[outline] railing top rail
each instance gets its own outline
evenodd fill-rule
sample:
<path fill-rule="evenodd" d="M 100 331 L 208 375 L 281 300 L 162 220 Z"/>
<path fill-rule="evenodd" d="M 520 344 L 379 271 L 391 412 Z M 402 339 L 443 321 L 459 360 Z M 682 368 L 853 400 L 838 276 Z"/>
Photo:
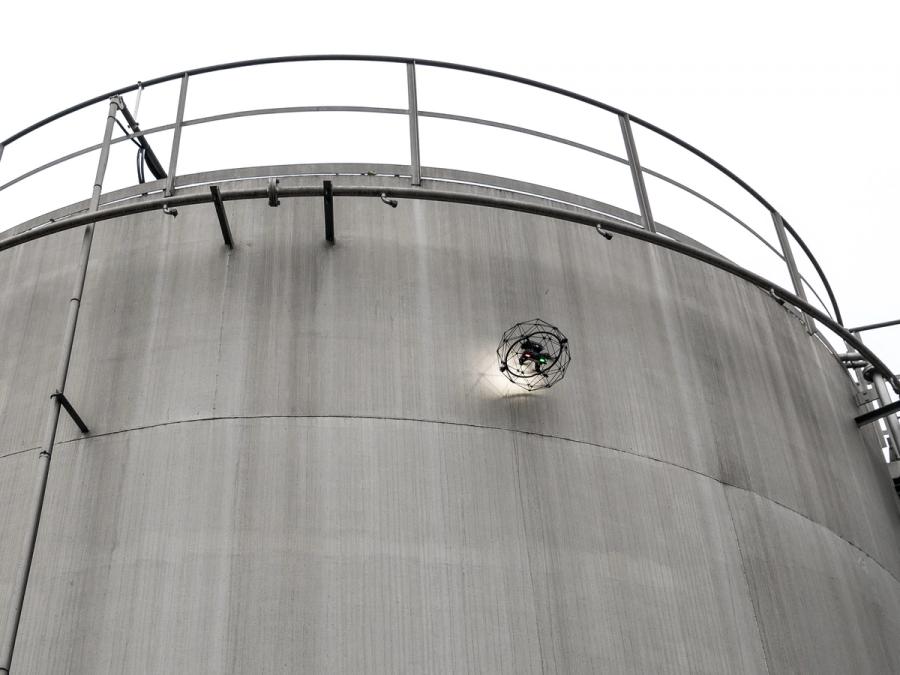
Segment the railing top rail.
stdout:
<path fill-rule="evenodd" d="M 0 143 L 7 146 L 27 134 L 55 120 L 116 95 L 122 95 L 139 89 L 179 79 L 185 75 L 191 76 L 252 66 L 294 62 L 345 61 L 375 62 L 404 64 L 409 63 L 472 73 L 515 82 L 558 94 L 605 110 L 614 114 L 627 116 L 631 121 L 659 134 L 693 153 L 722 172 L 742 187 L 770 211 L 776 210 L 764 197 L 742 179 L 710 156 L 677 136 L 637 116 L 593 98 L 553 85 L 529 78 L 490 69 L 444 61 L 390 56 L 333 54 L 329 55 L 298 55 L 262 58 L 230 62 L 182 71 L 140 82 L 96 96 L 45 118 L 14 134 Z"/>

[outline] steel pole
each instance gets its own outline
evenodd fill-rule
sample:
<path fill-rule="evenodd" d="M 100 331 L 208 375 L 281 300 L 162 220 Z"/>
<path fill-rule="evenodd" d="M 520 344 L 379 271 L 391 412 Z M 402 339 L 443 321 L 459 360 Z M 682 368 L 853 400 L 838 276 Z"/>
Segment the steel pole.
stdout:
<path fill-rule="evenodd" d="M 175 187 L 174 183 L 175 179 L 182 131 L 189 76 L 186 72 L 182 77 L 173 136 L 167 180 L 164 194 L 167 196 L 172 196 Z"/>
<path fill-rule="evenodd" d="M 803 286 L 801 276 L 794 257 L 787 234 L 782 217 L 778 212 L 773 210 L 771 214 L 779 242 L 781 246 L 783 255 L 795 293 L 799 297 L 807 301 L 807 297 Z M 799 309 L 802 321 L 806 325 L 808 333 L 811 335 L 815 333 L 815 324 L 811 317 L 810 317 Z"/>
<path fill-rule="evenodd" d="M 417 90 L 415 62 L 408 62 L 407 66 L 408 108 L 410 144 L 411 168 L 411 184 L 418 187 L 421 183 L 420 138 L 419 133 L 418 117 Z"/>
<path fill-rule="evenodd" d="M 30 524 L 27 529 L 23 550 L 16 573 L 3 643 L 0 647 L 0 673 L 9 673 L 38 533 L 61 406 L 60 397 L 52 396 L 42 446 L 38 461 L 38 473 L 32 499 Z M 64 393 L 91 248 L 94 224 L 90 223 L 85 226 L 76 278 L 69 304 L 66 326 L 56 380 L 56 392 Z M 90 213 L 98 210 L 103 181 L 108 161 L 111 141 L 116 114 L 121 105 L 120 97 L 114 97 L 110 100 L 104 136 L 89 208 Z"/>
<path fill-rule="evenodd" d="M 628 160 L 631 171 L 642 222 L 645 229 L 655 233 L 656 229 L 643 176 L 643 172 L 638 155 L 629 116 L 625 114 L 620 114 L 619 119 Z"/>

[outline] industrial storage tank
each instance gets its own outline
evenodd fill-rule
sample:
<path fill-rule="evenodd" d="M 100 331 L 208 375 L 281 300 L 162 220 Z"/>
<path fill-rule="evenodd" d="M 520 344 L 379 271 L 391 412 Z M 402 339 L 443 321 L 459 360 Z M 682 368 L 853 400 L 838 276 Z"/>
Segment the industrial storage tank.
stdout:
<path fill-rule="evenodd" d="M 3 668 L 13 673 L 302 672 L 900 673 L 900 512 L 881 444 L 879 415 L 892 428 L 890 389 L 898 379 L 841 321 L 808 301 L 798 263 L 806 248 L 775 208 L 708 156 L 645 121 L 571 92 L 478 68 L 386 57 L 293 57 L 187 71 L 96 97 L 105 114 L 96 119 L 94 197 L 34 218 L 0 235 L 0 412 L 0 588 Z M 324 59 L 391 64 L 406 74 L 407 107 L 356 112 L 396 116 L 409 127 L 409 164 L 297 164 L 179 173 L 181 131 L 198 122 L 184 116 L 189 83 L 219 69 Z M 548 186 L 421 163 L 419 122 L 443 113 L 418 108 L 416 74 L 425 68 L 446 69 L 525 85 L 594 106 L 620 125 L 624 154 L 616 160 L 632 181 L 637 208 L 630 210 Z M 652 216 L 653 198 L 635 141 L 634 126 L 663 135 L 745 187 L 771 214 L 788 289 Z M 539 318 L 564 335 L 571 357 L 564 380 L 532 392 L 500 372 L 497 345 L 511 326 Z M 162 129 L 142 131 L 123 97 L 165 83 L 178 85 L 178 104 Z M 103 187 L 108 151 L 132 139 L 150 180 L 112 192 Z M 155 134 L 171 132 L 171 154 L 154 151 Z M 566 140 L 507 124 L 507 131 Z M 0 144 L 8 154 L 25 131 Z"/>

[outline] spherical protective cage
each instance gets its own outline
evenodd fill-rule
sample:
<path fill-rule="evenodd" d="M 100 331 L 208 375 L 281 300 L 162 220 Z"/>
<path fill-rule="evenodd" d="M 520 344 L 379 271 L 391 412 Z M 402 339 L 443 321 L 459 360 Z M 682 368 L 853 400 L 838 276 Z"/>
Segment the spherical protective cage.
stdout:
<path fill-rule="evenodd" d="M 571 359 L 568 344 L 568 340 L 558 328 L 536 317 L 532 320 L 518 323 L 504 333 L 497 350 L 500 371 L 512 382 L 529 391 L 551 387 L 563 378 Z"/>

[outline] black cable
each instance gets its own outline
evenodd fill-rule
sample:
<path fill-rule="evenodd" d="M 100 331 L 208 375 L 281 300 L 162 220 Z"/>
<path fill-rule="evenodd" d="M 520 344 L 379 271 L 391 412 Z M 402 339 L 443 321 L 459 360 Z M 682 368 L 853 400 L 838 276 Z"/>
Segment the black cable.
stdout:
<path fill-rule="evenodd" d="M 143 146 L 140 146 L 136 154 L 137 172 L 139 184 L 145 184 L 144 164 L 144 160 L 145 150 Z"/>
<path fill-rule="evenodd" d="M 139 184 L 145 183 L 144 164 L 145 146 L 133 136 L 130 136 L 129 140 L 131 140 L 138 148 L 136 156 L 137 173 Z M 127 137 L 130 133 L 117 117 L 113 119 Z"/>
<path fill-rule="evenodd" d="M 131 140 L 134 144 L 140 148 L 144 147 L 137 139 L 130 135 L 130 133 L 121 122 L 118 118 L 114 118 L 114 120 L 121 129 L 126 136 L 130 136 L 129 140 Z"/>

